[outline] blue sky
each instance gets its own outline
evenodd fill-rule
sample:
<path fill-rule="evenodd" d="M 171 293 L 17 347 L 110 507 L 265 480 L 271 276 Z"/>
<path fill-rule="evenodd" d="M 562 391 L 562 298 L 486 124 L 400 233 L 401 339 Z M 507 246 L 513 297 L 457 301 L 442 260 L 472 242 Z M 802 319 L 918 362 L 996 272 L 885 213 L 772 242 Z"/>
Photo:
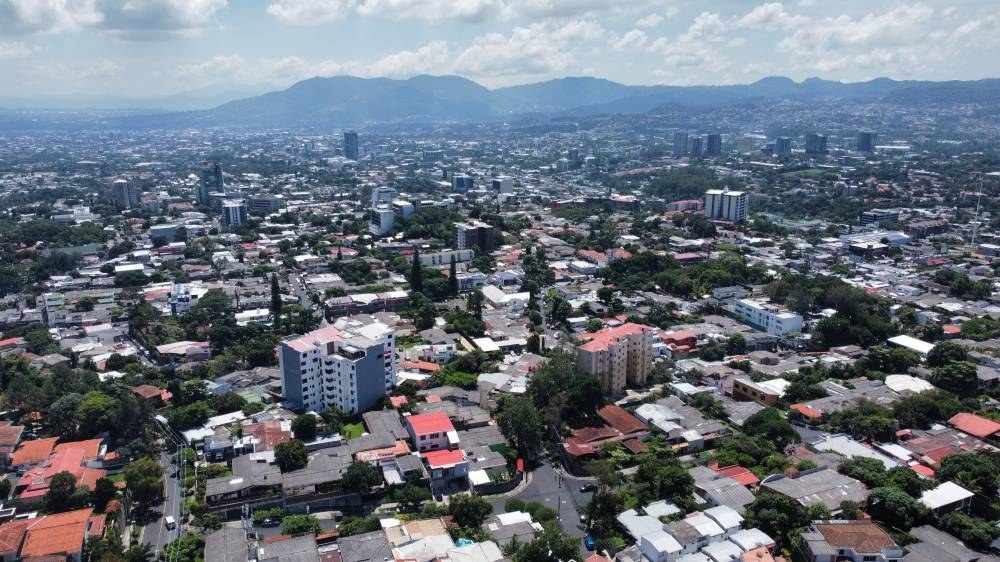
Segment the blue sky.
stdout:
<path fill-rule="evenodd" d="M 995 1 L 908 2 L 873 0 L 793 0 L 788 2 L 643 0 L 0 0 L 0 96 L 96 94 L 151 97 L 212 87 L 223 89 L 276 89 L 308 77 L 344 74 L 401 78 L 419 74 L 460 74 L 492 88 L 565 76 L 592 75 L 631 84 L 744 84 L 768 75 L 786 75 L 798 80 L 813 76 L 850 82 L 884 76 L 902 79 L 969 79 L 996 77 L 1000 19 Z"/>

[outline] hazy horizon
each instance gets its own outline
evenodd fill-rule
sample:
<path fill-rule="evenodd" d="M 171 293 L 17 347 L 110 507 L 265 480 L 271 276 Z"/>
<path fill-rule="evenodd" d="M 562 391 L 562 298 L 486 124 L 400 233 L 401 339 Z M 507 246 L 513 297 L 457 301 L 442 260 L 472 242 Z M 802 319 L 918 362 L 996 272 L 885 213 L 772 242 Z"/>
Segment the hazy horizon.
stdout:
<path fill-rule="evenodd" d="M 898 3 L 849 1 L 833 4 L 807 0 L 792 2 L 703 4 L 683 1 L 641 0 L 611 4 L 598 0 L 277 0 L 235 3 L 224 0 L 150 0 L 142 3 L 119 0 L 0 0 L 0 71 L 8 78 L 0 86 L 0 98 L 95 96 L 146 99 L 206 90 L 260 92 L 284 88 L 310 76 L 347 76 L 405 78 L 421 74 L 462 76 L 492 89 L 570 76 L 592 76 L 631 85 L 713 85 L 750 83 L 767 76 L 787 76 L 798 82 L 810 77 L 855 83 L 882 76 L 900 80 L 971 80 L 997 76 L 992 62 L 998 50 L 1000 18 L 988 1 Z"/>

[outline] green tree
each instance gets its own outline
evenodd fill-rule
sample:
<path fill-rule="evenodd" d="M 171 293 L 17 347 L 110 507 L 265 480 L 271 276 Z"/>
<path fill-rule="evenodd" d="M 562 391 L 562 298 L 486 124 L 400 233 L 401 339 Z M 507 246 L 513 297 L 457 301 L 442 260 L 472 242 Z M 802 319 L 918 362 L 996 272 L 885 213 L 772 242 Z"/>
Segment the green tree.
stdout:
<path fill-rule="evenodd" d="M 448 283 L 449 290 L 449 294 L 453 296 L 459 294 L 459 284 L 457 276 L 457 262 L 454 254 L 451 254 Z"/>
<path fill-rule="evenodd" d="M 481 322 L 482 318 L 483 308 L 485 300 L 483 293 L 478 288 L 469 293 L 466 302 L 466 311 Z"/>
<path fill-rule="evenodd" d="M 295 439 L 290 440 L 276 445 L 274 449 L 275 453 L 275 461 L 281 472 L 287 472 L 307 467 L 308 461 L 308 451 L 305 445 L 301 440 Z"/>
<path fill-rule="evenodd" d="M 554 560 L 568 561 L 576 558 L 579 552 L 578 541 L 567 537 L 560 530 L 558 525 L 548 525 L 529 542 L 514 545 L 515 549 L 511 557 L 514 562 L 550 562 Z"/>
<path fill-rule="evenodd" d="M 798 501 L 780 494 L 766 492 L 761 494 L 750 504 L 746 506 L 744 525 L 748 528 L 757 528 L 786 545 L 791 543 L 790 539 L 797 536 L 810 522 L 809 516 L 806 510 Z"/>
<path fill-rule="evenodd" d="M 1000 475 L 1000 454 L 985 451 L 980 453 L 964 452 L 947 456 L 942 459 L 940 467 L 936 473 L 936 477 L 941 481 L 953 481 L 970 490 L 991 498 L 996 497 L 998 486 L 998 475 Z"/>
<path fill-rule="evenodd" d="M 195 562 L 204 562 L 204 549 L 205 543 L 204 536 L 196 533 L 182 535 L 166 545 L 160 555 L 160 560 L 164 561 L 183 560 Z"/>
<path fill-rule="evenodd" d="M 906 532 L 925 516 L 925 509 L 918 501 L 900 489 L 891 487 L 884 487 L 871 490 L 867 499 L 867 511 L 873 519 Z"/>
<path fill-rule="evenodd" d="M 118 407 L 117 400 L 99 391 L 92 391 L 84 394 L 76 413 L 77 422 L 81 435 L 92 436 L 111 429 L 113 418 L 113 413 Z"/>
<path fill-rule="evenodd" d="M 747 347 L 747 343 L 745 337 L 739 333 L 735 333 L 728 338 L 726 348 L 726 355 L 740 355 L 746 353 Z"/>
<path fill-rule="evenodd" d="M 283 304 L 278 278 L 276 273 L 272 273 L 270 281 L 270 290 L 271 300 L 270 311 L 276 327 L 280 326 L 282 308 Z"/>
<path fill-rule="evenodd" d="M 10 479 L 5 476 L 0 479 L 0 502 L 5 502 L 9 497 L 12 490 L 12 484 Z"/>
<path fill-rule="evenodd" d="M 449 497 L 448 506 L 448 511 L 453 517 L 458 526 L 464 528 L 478 528 L 483 522 L 492 512 L 492 505 L 482 497 L 465 494 L 456 494 Z"/>
<path fill-rule="evenodd" d="M 932 423 L 949 419 L 962 410 L 962 405 L 951 393 L 941 390 L 932 390 L 906 396 L 892 404 L 893 415 L 902 428 L 928 429 Z"/>
<path fill-rule="evenodd" d="M 422 264 L 420 259 L 419 248 L 414 247 L 414 252 L 412 258 L 411 268 L 409 281 L 411 290 L 411 292 L 418 293 L 423 291 L 423 278 Z"/>
<path fill-rule="evenodd" d="M 963 346 L 951 341 L 943 341 L 936 344 L 927 355 L 927 364 L 932 367 L 942 367 L 953 362 L 963 362 L 968 360 L 968 352 Z"/>
<path fill-rule="evenodd" d="M 306 442 L 315 440 L 317 434 L 316 419 L 312 414 L 302 414 L 293 419 L 291 426 L 294 438 Z"/>
<path fill-rule="evenodd" d="M 394 488 L 391 494 L 392 499 L 408 509 L 417 509 L 425 502 L 431 499 L 432 496 L 430 490 L 422 486 L 418 486 L 411 483 L 408 483 L 401 486 Z"/>
<path fill-rule="evenodd" d="M 953 511 L 946 514 L 939 519 L 940 528 L 959 538 L 969 547 L 981 551 L 989 551 L 993 541 L 1000 537 L 1000 531 L 993 525 L 985 521 L 973 517 L 960 511 Z"/>
<path fill-rule="evenodd" d="M 345 490 L 360 493 L 368 493 L 371 489 L 382 481 L 381 476 L 376 468 L 372 464 L 361 461 L 354 461 L 344 472 L 342 478 L 342 485 Z"/>
<path fill-rule="evenodd" d="M 49 512 L 56 513 L 68 510 L 73 508 L 72 496 L 76 489 L 76 477 L 67 471 L 56 473 L 51 479 L 44 500 L 46 508 Z"/>
<path fill-rule="evenodd" d="M 885 467 L 883 463 L 876 459 L 864 457 L 854 457 L 840 463 L 836 470 L 840 473 L 863 482 L 870 489 L 881 487 L 885 485 L 887 481 L 887 476 Z"/>
<path fill-rule="evenodd" d="M 500 413 L 496 416 L 498 424 L 513 446 L 522 457 L 531 458 L 540 450 L 543 442 L 543 422 L 538 410 L 529 398 L 522 396 L 507 396 L 500 401 Z"/>
<path fill-rule="evenodd" d="M 142 505 L 146 505 L 150 502 L 161 497 L 163 493 L 163 467 L 154 458 L 144 457 L 125 465 L 124 474 L 127 487 L 132 492 L 132 497 Z"/>
<path fill-rule="evenodd" d="M 931 383 L 939 388 L 952 392 L 960 397 L 977 396 L 979 384 L 976 366 L 969 362 L 952 362 L 934 369 L 929 379 Z"/>
<path fill-rule="evenodd" d="M 114 482 L 106 478 L 101 477 L 95 483 L 95 488 L 93 493 L 94 507 L 95 511 L 100 512 L 104 512 L 108 501 L 115 498 L 117 491 Z"/>
<path fill-rule="evenodd" d="M 281 532 L 284 535 L 298 535 L 307 533 L 318 534 L 321 529 L 320 524 L 317 518 L 309 515 L 296 514 L 287 516 L 282 519 Z"/>
<path fill-rule="evenodd" d="M 798 433 L 784 417 L 780 411 L 772 407 L 768 407 L 748 417 L 742 427 L 743 432 L 748 435 L 761 437 L 768 440 L 777 447 L 782 448 L 790 444 L 799 442 L 801 438 Z"/>
<path fill-rule="evenodd" d="M 224 414 L 243 410 L 247 403 L 246 399 L 234 392 L 228 392 L 211 396 L 211 404 L 217 414 Z M 271 353 L 274 353 L 272 348 Z"/>

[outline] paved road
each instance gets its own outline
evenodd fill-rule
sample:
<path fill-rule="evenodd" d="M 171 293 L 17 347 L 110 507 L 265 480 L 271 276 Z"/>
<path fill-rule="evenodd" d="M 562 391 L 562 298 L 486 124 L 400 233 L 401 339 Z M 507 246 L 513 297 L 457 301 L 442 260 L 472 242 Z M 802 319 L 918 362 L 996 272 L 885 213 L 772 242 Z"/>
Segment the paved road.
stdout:
<path fill-rule="evenodd" d="M 580 540 L 581 560 L 590 554 L 583 546 L 583 538 L 587 535 L 580 520 L 580 510 L 590 501 L 591 493 L 580 492 L 580 488 L 583 481 L 567 475 L 561 470 L 557 472 L 547 459 L 543 464 L 531 472 L 531 482 L 515 497 L 526 502 L 538 502 L 558 511 L 561 529 L 568 536 Z M 504 504 L 512 498 L 504 498 L 492 502 L 494 514 L 505 513 Z"/>
<path fill-rule="evenodd" d="M 176 521 L 180 521 L 181 490 L 179 473 L 174 477 L 175 469 L 170 461 L 170 457 L 165 451 L 161 456 L 161 463 L 164 468 L 165 492 L 165 500 L 159 505 L 151 507 L 140 537 L 140 541 L 149 544 L 158 555 L 166 544 L 178 536 L 179 528 L 172 530 L 167 530 L 163 518 L 168 515 L 172 515 Z"/>

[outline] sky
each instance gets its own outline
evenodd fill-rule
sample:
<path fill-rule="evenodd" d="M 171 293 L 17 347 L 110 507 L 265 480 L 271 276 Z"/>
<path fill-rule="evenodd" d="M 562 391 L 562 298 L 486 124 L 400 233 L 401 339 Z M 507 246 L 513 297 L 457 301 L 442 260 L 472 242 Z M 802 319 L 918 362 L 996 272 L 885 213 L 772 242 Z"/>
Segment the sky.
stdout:
<path fill-rule="evenodd" d="M 340 75 L 403 78 L 419 74 L 458 74 L 491 88 L 542 81 L 565 76 L 595 76 L 629 84 L 733 84 L 781 74 L 797 80 L 813 77 L 852 82 L 879 77 L 942 80 L 997 77 L 996 59 L 1000 51 L 1000 15 L 995 0 L 910 1 L 856 0 L 792 0 L 787 2 L 666 0 L 0 0 L 0 97 L 99 95 L 145 98 L 206 89 L 224 91 L 281 89 L 308 77 Z"/>

